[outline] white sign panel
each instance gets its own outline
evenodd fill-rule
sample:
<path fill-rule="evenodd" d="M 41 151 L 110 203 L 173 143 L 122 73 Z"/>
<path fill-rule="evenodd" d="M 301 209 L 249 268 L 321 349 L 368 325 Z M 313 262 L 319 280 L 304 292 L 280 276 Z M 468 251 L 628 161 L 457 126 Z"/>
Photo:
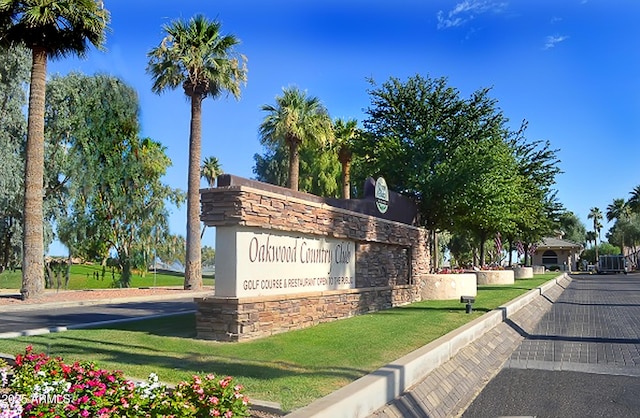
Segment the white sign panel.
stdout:
<path fill-rule="evenodd" d="M 253 228 L 231 227 L 216 227 L 216 295 L 242 297 L 286 294 L 355 288 L 355 243 L 351 241 L 295 234 L 290 235 L 275 231 Z"/>

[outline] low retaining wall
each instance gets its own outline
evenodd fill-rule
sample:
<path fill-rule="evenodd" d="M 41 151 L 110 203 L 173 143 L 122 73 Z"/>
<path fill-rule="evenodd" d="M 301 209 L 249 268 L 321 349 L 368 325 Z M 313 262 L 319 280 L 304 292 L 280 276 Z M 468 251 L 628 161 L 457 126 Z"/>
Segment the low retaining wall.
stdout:
<path fill-rule="evenodd" d="M 416 284 L 422 300 L 441 300 L 458 299 L 462 296 L 477 296 L 477 278 L 475 273 L 464 273 L 462 274 L 432 274 L 424 275 L 419 277 Z"/>
<path fill-rule="evenodd" d="M 544 274 L 546 271 L 546 267 L 543 265 L 537 265 L 532 267 L 533 271 L 533 274 Z"/>
<path fill-rule="evenodd" d="M 407 285 L 401 286 L 355 289 L 266 297 L 244 298 L 219 297 L 215 296 L 194 299 L 197 304 L 196 325 L 198 338 L 230 342 L 246 341 L 293 330 L 300 329 L 327 322 L 385 309 L 415 301 L 415 287 Z"/>
<path fill-rule="evenodd" d="M 515 279 L 522 279 L 533 278 L 534 272 L 533 267 L 515 267 L 514 270 Z"/>
<path fill-rule="evenodd" d="M 477 284 L 480 285 L 513 284 L 515 283 L 515 276 L 513 270 L 481 270 L 475 272 L 477 279 Z"/>

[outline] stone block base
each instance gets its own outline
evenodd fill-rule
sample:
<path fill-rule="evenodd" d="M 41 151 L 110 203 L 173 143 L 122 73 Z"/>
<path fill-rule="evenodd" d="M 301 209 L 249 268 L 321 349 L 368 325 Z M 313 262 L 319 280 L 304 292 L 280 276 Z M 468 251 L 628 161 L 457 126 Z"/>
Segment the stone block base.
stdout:
<path fill-rule="evenodd" d="M 522 279 L 533 278 L 534 272 L 534 271 L 533 267 L 515 267 L 514 270 L 515 279 Z"/>
<path fill-rule="evenodd" d="M 481 270 L 476 272 L 478 285 L 485 285 L 508 284 L 515 284 L 515 276 L 513 270 Z"/>
<path fill-rule="evenodd" d="M 462 274 L 429 274 L 418 277 L 417 285 L 422 300 L 441 300 L 458 299 L 462 296 L 477 296 L 477 278 L 475 273 L 464 273 Z"/>
<path fill-rule="evenodd" d="M 533 271 L 533 274 L 544 274 L 546 271 L 546 267 L 543 265 L 537 265 L 532 267 Z"/>
<path fill-rule="evenodd" d="M 398 286 L 342 290 L 281 296 L 246 298 L 219 297 L 215 296 L 194 299 L 197 304 L 196 320 L 197 338 L 230 342 L 244 341 L 308 327 L 322 323 L 386 309 L 414 302 L 419 298 L 413 286 Z"/>

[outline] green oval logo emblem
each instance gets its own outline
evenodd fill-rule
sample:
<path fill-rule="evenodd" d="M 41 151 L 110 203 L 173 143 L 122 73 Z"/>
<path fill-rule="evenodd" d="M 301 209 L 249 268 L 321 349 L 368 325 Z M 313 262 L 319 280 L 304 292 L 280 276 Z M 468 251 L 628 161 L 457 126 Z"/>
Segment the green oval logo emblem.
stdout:
<path fill-rule="evenodd" d="M 389 191 L 385 180 L 383 177 L 379 177 L 376 181 L 375 186 L 375 192 L 374 196 L 375 198 L 376 206 L 380 213 L 386 213 L 388 209 L 389 205 Z"/>

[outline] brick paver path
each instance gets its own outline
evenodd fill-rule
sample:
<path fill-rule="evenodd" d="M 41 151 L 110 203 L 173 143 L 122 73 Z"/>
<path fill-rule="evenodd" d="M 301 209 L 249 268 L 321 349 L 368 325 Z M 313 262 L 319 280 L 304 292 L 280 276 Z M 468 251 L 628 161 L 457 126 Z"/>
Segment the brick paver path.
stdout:
<path fill-rule="evenodd" d="M 522 343 L 513 354 L 506 367 L 514 368 L 579 371 L 593 373 L 640 376 L 640 279 L 637 275 L 619 276 L 608 276 L 577 276 L 554 304 L 552 308 L 540 321 L 535 329 Z"/>
<path fill-rule="evenodd" d="M 449 361 L 431 373 L 421 382 L 411 388 L 397 399 L 372 414 L 370 418 L 421 418 L 450 417 L 460 415 L 491 378 L 497 374 L 505 363 L 527 335 L 537 333 L 536 326 L 543 315 L 550 310 L 554 301 L 559 298 L 569 284 L 570 280 L 563 280 L 560 285 L 555 286 L 518 311 L 503 323 L 499 324 L 459 352 Z"/>

